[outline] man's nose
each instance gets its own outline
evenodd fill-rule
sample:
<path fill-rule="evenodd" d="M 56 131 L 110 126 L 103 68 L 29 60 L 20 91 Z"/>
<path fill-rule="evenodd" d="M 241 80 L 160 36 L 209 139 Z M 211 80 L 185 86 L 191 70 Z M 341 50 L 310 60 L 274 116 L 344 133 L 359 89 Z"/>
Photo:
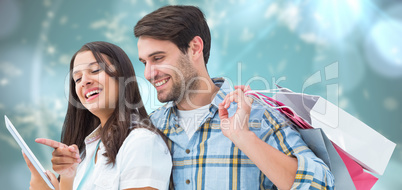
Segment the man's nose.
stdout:
<path fill-rule="evenodd" d="M 158 72 L 156 67 L 149 64 L 146 64 L 144 71 L 144 75 L 147 80 L 150 81 L 157 75 L 157 71 Z"/>

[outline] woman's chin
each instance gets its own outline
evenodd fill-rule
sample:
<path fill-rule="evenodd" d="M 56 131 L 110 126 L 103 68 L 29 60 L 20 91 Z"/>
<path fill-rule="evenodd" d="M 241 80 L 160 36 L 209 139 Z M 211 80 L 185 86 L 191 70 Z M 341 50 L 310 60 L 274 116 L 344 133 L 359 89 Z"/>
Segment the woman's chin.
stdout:
<path fill-rule="evenodd" d="M 97 102 L 93 103 L 87 103 L 82 105 L 88 110 L 92 112 L 92 110 L 95 111 L 99 109 L 100 107 L 98 103 Z"/>
<path fill-rule="evenodd" d="M 115 108 L 109 108 L 104 105 L 100 105 L 96 103 L 92 104 L 88 104 L 84 105 L 85 108 L 93 114 L 99 118 L 105 115 L 109 115 L 113 112 Z"/>

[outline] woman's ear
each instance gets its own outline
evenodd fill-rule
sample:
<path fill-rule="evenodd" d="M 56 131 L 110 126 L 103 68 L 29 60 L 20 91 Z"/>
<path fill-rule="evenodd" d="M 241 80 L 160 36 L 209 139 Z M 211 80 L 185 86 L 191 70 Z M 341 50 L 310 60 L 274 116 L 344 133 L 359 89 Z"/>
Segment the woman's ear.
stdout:
<path fill-rule="evenodd" d="M 189 52 L 188 52 L 191 57 L 194 61 L 200 59 L 202 59 L 203 64 L 204 63 L 203 56 L 203 48 L 204 46 L 202 38 L 200 36 L 196 36 L 190 41 L 189 46 Z"/>

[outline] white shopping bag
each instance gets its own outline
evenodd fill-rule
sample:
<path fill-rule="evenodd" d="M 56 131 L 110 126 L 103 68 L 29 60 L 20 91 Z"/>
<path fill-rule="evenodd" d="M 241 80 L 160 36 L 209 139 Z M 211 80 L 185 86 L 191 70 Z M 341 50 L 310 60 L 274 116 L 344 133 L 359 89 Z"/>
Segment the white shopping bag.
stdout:
<path fill-rule="evenodd" d="M 396 144 L 386 138 L 361 121 L 330 102 L 319 96 L 314 96 L 306 94 L 295 93 L 285 88 L 279 87 L 280 91 L 273 97 L 278 101 L 290 107 L 302 118 L 311 124 L 312 128 L 321 128 L 330 140 L 346 152 L 348 156 L 357 162 L 364 168 L 371 172 L 381 175 L 383 174 L 395 148 Z"/>

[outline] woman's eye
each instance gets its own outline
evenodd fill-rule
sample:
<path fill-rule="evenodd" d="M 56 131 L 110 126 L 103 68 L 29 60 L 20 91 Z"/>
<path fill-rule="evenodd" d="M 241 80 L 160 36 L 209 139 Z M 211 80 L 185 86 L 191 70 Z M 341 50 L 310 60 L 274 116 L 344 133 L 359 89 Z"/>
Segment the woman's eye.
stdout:
<path fill-rule="evenodd" d="M 82 78 L 77 78 L 79 79 L 75 79 L 75 83 L 79 82 L 81 79 Z"/>
<path fill-rule="evenodd" d="M 102 69 L 97 69 L 93 71 L 91 72 L 93 73 L 97 73 Z"/>

